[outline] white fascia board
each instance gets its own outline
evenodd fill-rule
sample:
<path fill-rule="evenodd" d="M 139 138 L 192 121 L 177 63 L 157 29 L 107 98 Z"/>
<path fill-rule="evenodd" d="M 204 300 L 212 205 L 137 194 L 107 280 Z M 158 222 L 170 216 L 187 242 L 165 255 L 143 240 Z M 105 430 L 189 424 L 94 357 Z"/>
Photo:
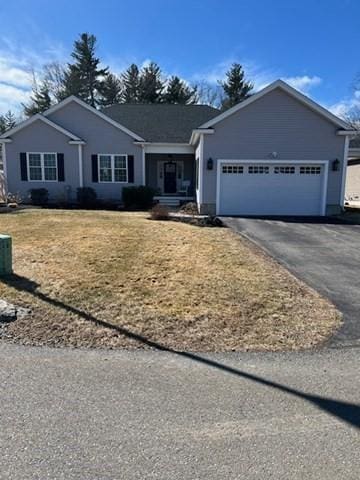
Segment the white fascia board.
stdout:
<path fill-rule="evenodd" d="M 0 137 L 0 140 L 6 139 L 8 137 L 29 126 L 33 123 L 39 120 L 55 129 L 66 136 L 73 140 L 80 141 L 82 140 L 77 136 L 71 132 L 65 129 L 54 122 L 45 117 L 41 114 L 37 114 L 22 122 L 6 132 Z"/>
<path fill-rule="evenodd" d="M 355 136 L 360 135 L 360 131 L 358 130 L 338 130 L 337 133 L 337 135 L 346 136 Z"/>
<path fill-rule="evenodd" d="M 189 143 L 185 143 L 167 142 L 153 142 L 139 141 L 135 141 L 134 144 L 139 145 L 146 145 L 165 146 L 189 146 Z"/>
<path fill-rule="evenodd" d="M 214 134 L 214 130 L 211 128 L 199 128 L 193 130 L 191 136 L 189 143 L 189 144 L 194 145 L 197 141 L 201 133 L 202 134 Z"/>
<path fill-rule="evenodd" d="M 194 154 L 194 147 L 187 143 L 146 143 L 134 142 L 135 144 L 143 147 L 146 154 L 147 153 L 155 153 L 176 154 Z"/>
<path fill-rule="evenodd" d="M 67 98 L 56 105 L 45 111 L 43 115 L 48 116 L 69 104 L 69 103 L 74 102 L 96 115 L 113 126 L 119 129 L 130 136 L 136 140 L 141 141 L 145 141 L 144 139 L 135 133 L 126 128 L 126 127 L 115 121 L 103 113 L 94 108 L 78 98 L 73 95 Z"/>
<path fill-rule="evenodd" d="M 202 128 L 207 128 L 211 127 L 240 110 L 255 102 L 267 94 L 278 88 L 279 88 L 286 92 L 293 97 L 334 124 L 343 129 L 349 130 L 349 125 L 329 111 L 295 89 L 282 80 L 277 80 L 266 87 L 248 98 L 242 102 L 236 105 L 210 120 L 199 127 Z"/>

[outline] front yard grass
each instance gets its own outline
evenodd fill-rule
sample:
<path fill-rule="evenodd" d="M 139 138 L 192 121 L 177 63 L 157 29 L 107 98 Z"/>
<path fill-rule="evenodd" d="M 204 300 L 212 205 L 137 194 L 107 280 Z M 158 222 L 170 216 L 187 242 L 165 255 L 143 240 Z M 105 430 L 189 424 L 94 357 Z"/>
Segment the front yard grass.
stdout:
<path fill-rule="evenodd" d="M 1 216 L 0 232 L 12 235 L 14 254 L 14 276 L 7 279 L 0 279 L 0 298 L 32 309 L 32 316 L 9 324 L 6 335 L 22 343 L 54 345 L 139 348 L 143 345 L 111 328 L 95 323 L 94 318 L 126 329 L 172 348 L 197 351 L 266 350 L 298 349 L 311 347 L 326 340 L 340 323 L 340 317 L 333 305 L 299 281 L 275 262 L 226 228 L 202 228 L 178 222 L 149 220 L 147 214 L 97 211 L 26 210 Z"/>

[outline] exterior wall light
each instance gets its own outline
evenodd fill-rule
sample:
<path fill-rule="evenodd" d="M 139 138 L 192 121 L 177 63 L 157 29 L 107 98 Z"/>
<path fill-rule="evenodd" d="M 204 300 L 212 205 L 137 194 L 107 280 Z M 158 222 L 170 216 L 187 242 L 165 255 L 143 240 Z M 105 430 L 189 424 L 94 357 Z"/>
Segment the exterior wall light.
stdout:
<path fill-rule="evenodd" d="M 214 164 L 212 157 L 211 159 L 210 157 L 207 161 L 207 169 L 209 170 L 213 170 Z"/>
<path fill-rule="evenodd" d="M 339 170 L 340 163 L 339 159 L 335 159 L 334 161 L 333 159 L 332 166 L 332 171 L 334 171 L 334 172 Z"/>

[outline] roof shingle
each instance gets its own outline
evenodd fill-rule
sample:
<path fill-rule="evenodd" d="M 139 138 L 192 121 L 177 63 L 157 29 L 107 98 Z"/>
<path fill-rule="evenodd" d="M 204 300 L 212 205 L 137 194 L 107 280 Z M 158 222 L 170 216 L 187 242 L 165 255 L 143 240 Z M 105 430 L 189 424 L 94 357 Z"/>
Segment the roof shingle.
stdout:
<path fill-rule="evenodd" d="M 206 105 L 186 105 L 152 104 L 116 104 L 103 108 L 102 112 L 107 115 L 112 119 L 126 127 L 146 140 L 150 142 L 179 143 L 188 143 L 193 129 L 198 127 L 219 114 L 219 110 Z"/>

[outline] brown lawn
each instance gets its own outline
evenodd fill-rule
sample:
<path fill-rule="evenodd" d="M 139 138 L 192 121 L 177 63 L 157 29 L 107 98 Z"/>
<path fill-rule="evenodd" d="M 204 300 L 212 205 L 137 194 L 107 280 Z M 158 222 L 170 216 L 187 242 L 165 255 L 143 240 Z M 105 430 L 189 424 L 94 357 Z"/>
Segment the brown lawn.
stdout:
<path fill-rule="evenodd" d="M 308 348 L 325 341 L 340 323 L 340 315 L 331 304 L 295 278 L 271 259 L 225 228 L 202 228 L 178 222 L 149 220 L 146 214 L 95 211 L 26 210 L 0 216 L 0 230 L 13 236 L 14 260 L 14 277 L 0 281 L 0 298 L 31 308 L 32 316 L 9 325 L 6 332 L 16 341 L 34 344 L 139 348 L 145 346 L 112 328 L 96 322 L 97 320 L 121 327 L 172 348 L 197 351 L 274 350 Z"/>

